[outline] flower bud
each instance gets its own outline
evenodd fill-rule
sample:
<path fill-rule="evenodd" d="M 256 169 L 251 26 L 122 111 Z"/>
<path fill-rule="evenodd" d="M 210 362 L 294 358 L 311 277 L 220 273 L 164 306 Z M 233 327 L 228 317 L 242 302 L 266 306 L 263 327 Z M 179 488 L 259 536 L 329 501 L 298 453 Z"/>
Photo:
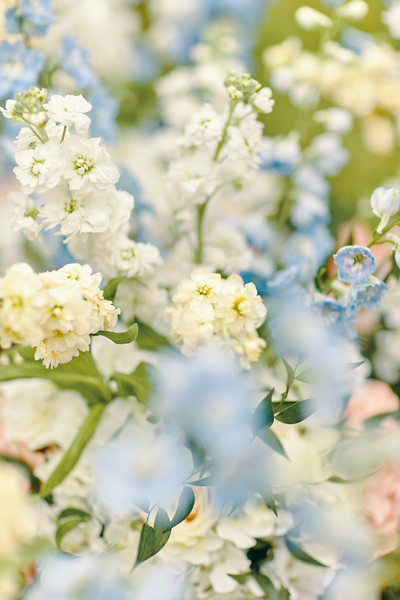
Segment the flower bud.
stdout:
<path fill-rule="evenodd" d="M 295 18 L 299 26 L 303 29 L 308 30 L 312 30 L 320 28 L 324 28 L 328 29 L 332 27 L 333 23 L 331 19 L 326 15 L 308 6 L 302 6 L 296 10 L 295 14 Z"/>
<path fill-rule="evenodd" d="M 375 215 L 381 218 L 381 221 L 376 231 L 381 234 L 388 223 L 390 218 L 400 211 L 400 190 L 396 188 L 390 188 L 378 187 L 373 192 L 370 200 L 372 209 Z"/>
<path fill-rule="evenodd" d="M 363 0 L 352 0 L 344 5 L 338 8 L 337 13 L 341 18 L 357 21 L 363 19 L 367 15 L 369 8 L 367 3 Z"/>

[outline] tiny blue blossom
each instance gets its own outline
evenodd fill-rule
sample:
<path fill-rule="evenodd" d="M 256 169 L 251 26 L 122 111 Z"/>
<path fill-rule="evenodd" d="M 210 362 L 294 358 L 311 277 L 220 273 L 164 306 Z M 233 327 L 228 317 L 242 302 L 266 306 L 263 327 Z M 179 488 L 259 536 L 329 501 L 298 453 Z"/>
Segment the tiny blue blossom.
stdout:
<path fill-rule="evenodd" d="M 51 8 L 50 0 L 21 0 L 20 6 L 11 8 L 5 11 L 5 24 L 6 28 L 9 33 L 22 33 L 27 37 L 39 37 L 45 35 L 47 28 L 55 22 L 55 16 Z"/>
<path fill-rule="evenodd" d="M 0 42 L 0 98 L 5 99 L 13 96 L 19 92 L 37 84 L 39 75 L 45 64 L 45 59 L 42 53 L 36 50 L 27 48 L 21 40 L 11 43 L 6 41 Z"/>
<path fill-rule="evenodd" d="M 365 283 L 376 269 L 376 261 L 372 253 L 367 247 L 355 245 L 349 245 L 341 248 L 334 256 L 334 261 L 338 268 L 338 276 L 339 280 L 349 283 Z"/>
<path fill-rule="evenodd" d="M 110 95 L 102 85 L 97 84 L 91 88 L 87 99 L 92 104 L 92 109 L 90 113 L 91 120 L 90 130 L 93 137 L 102 137 L 106 143 L 115 143 L 117 130 L 116 120 L 119 110 L 119 104 L 117 100 Z"/>
<path fill-rule="evenodd" d="M 60 52 L 60 65 L 63 70 L 75 79 L 79 87 L 84 88 L 90 87 L 95 85 L 99 82 L 92 70 L 89 57 L 87 50 L 79 46 L 73 37 L 65 36 L 63 39 L 62 46 Z"/>
<path fill-rule="evenodd" d="M 384 282 L 373 277 L 362 286 L 353 286 L 352 293 L 354 304 L 359 307 L 363 306 L 369 308 L 374 308 L 379 305 L 383 296 L 389 288 Z"/>

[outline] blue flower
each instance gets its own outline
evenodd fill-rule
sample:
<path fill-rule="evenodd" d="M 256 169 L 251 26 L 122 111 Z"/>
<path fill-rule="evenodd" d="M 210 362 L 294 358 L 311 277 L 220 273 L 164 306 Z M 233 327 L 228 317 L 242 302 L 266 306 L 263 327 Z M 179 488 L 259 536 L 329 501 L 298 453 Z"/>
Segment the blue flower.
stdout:
<path fill-rule="evenodd" d="M 45 58 L 39 51 L 27 48 L 21 40 L 11 43 L 6 41 L 0 42 L 0 99 L 6 99 L 12 97 L 17 93 L 37 84 L 39 75 L 45 64 Z"/>
<path fill-rule="evenodd" d="M 93 137 L 102 137 L 106 143 L 114 143 L 116 139 L 117 127 L 116 120 L 119 110 L 119 102 L 108 93 L 104 86 L 97 84 L 91 88 L 88 96 L 88 100 L 92 105 L 92 109 L 90 114 L 91 118 L 91 123 L 90 130 Z"/>
<path fill-rule="evenodd" d="M 119 437 L 98 448 L 94 458 L 94 465 L 97 483 L 96 487 L 100 503 L 112 513 L 125 516 L 134 513 L 136 505 L 146 510 L 151 505 L 158 504 L 168 507 L 176 498 L 179 492 L 179 487 L 184 484 L 191 474 L 192 464 L 190 454 L 185 447 L 179 444 L 176 435 L 150 427 L 144 428 L 133 424 L 126 426 Z"/>
<path fill-rule="evenodd" d="M 320 224 L 326 224 L 330 221 L 330 217 L 327 198 L 325 197 L 320 197 L 305 191 L 298 190 L 295 194 L 296 202 L 291 211 L 291 221 L 296 228 L 303 229 L 308 229 Z"/>
<path fill-rule="evenodd" d="M 341 248 L 334 256 L 334 261 L 338 268 L 338 276 L 339 280 L 349 283 L 363 283 L 367 282 L 370 276 L 376 269 L 376 261 L 373 255 L 369 249 L 363 246 L 353 245 L 349 245 Z"/>
<path fill-rule="evenodd" d="M 44 36 L 49 26 L 55 22 L 55 16 L 51 8 L 50 0 L 21 0 L 19 8 L 11 8 L 5 11 L 5 22 L 6 28 L 9 33 L 18 33 L 22 32 L 28 38 L 33 37 Z"/>
<path fill-rule="evenodd" d="M 352 289 L 352 298 L 355 305 L 359 307 L 363 306 L 369 308 L 374 308 L 379 305 L 383 296 L 389 288 L 384 282 L 374 277 L 373 277 L 362 286 L 354 286 Z"/>
<path fill-rule="evenodd" d="M 352 334 L 351 328 L 355 322 L 357 314 L 357 311 L 341 302 L 332 298 L 324 298 L 326 299 L 316 300 L 311 305 L 322 321 L 328 326 L 333 326 L 339 329 L 343 333 Z"/>
<path fill-rule="evenodd" d="M 95 85 L 98 83 L 98 79 L 92 70 L 89 57 L 87 50 L 79 46 L 73 37 L 64 36 L 60 52 L 60 66 L 63 70 L 74 78 L 80 88 L 87 88 Z"/>

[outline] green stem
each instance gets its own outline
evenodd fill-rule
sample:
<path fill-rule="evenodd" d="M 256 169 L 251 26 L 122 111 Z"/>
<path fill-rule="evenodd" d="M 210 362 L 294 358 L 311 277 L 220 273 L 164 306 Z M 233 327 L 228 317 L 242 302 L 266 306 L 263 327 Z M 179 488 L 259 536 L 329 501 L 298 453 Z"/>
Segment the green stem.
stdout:
<path fill-rule="evenodd" d="M 67 130 L 67 126 L 64 125 L 62 136 L 60 141 L 60 145 L 62 144 L 65 138 Z"/>
<path fill-rule="evenodd" d="M 217 186 L 216 190 L 210 195 L 206 199 L 203 203 L 197 206 L 196 225 L 197 239 L 197 243 L 194 254 L 194 262 L 197 264 L 202 264 L 203 256 L 203 229 L 205 212 L 209 201 L 214 194 L 219 188 L 221 186 Z M 229 127 L 231 122 L 234 111 L 238 101 L 232 99 L 230 102 L 228 115 L 223 128 L 222 134 L 215 151 L 212 161 L 217 162 L 221 151 L 225 144 Z"/>

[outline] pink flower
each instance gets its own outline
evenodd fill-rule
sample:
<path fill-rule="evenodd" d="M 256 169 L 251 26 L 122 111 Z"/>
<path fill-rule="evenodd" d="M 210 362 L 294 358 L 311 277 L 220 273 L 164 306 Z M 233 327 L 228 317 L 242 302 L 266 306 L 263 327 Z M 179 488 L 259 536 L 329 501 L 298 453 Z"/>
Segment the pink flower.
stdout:
<path fill-rule="evenodd" d="M 400 526 L 400 464 L 389 464 L 373 475 L 365 482 L 364 491 L 364 503 L 363 514 L 370 523 L 378 535 L 386 538 L 379 550 L 379 556 L 391 551 L 397 546 L 397 532 Z"/>
<path fill-rule="evenodd" d="M 354 428 L 360 428 L 363 422 L 370 417 L 383 413 L 395 411 L 399 408 L 399 398 L 391 389 L 389 385 L 383 382 L 376 380 L 369 380 L 367 384 L 361 389 L 355 392 L 350 399 L 344 415 L 348 426 Z"/>

